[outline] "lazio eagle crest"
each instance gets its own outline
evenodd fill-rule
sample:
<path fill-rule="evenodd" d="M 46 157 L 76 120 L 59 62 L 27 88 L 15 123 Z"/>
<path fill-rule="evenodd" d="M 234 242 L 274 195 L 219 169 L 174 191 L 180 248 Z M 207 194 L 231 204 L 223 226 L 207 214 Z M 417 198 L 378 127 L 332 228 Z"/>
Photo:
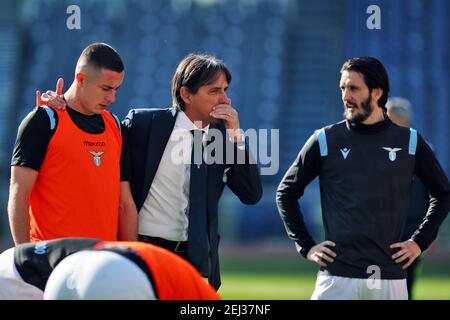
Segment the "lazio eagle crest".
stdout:
<path fill-rule="evenodd" d="M 396 152 L 402 150 L 401 148 L 393 148 L 383 147 L 383 149 L 389 152 L 388 157 L 389 155 L 389 160 L 391 161 L 395 161 L 396 159 Z"/>
<path fill-rule="evenodd" d="M 97 152 L 93 151 L 89 151 L 90 154 L 93 155 L 93 160 L 95 165 L 99 167 L 101 164 L 101 160 L 100 156 L 105 153 L 102 151 Z"/>

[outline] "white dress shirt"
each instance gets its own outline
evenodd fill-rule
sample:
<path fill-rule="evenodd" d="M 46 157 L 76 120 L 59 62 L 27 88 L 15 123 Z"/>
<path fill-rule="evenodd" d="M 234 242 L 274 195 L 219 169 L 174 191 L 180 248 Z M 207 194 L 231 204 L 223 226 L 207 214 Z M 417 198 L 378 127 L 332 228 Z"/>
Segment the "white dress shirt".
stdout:
<path fill-rule="evenodd" d="M 188 216 L 189 194 L 190 170 L 191 154 L 193 138 L 190 131 L 194 129 L 202 129 L 197 127 L 186 115 L 182 110 L 177 115 L 176 121 L 172 132 L 166 146 L 156 173 L 148 194 L 142 208 L 139 213 L 139 234 L 154 237 L 158 237 L 173 241 L 186 241 L 188 237 Z M 203 138 L 206 139 L 209 126 L 203 128 L 204 132 Z"/>

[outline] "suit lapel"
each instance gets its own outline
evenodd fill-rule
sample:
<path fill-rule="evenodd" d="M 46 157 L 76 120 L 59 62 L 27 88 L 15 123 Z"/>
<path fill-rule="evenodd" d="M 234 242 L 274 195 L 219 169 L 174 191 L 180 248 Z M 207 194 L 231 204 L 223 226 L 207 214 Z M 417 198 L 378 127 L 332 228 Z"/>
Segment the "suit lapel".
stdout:
<path fill-rule="evenodd" d="M 164 151 L 173 129 L 176 120 L 177 112 L 172 108 L 166 110 L 166 112 L 154 113 L 152 120 L 150 134 L 147 147 L 147 161 L 144 178 L 142 199 L 145 200 L 149 191 L 162 157 Z"/>

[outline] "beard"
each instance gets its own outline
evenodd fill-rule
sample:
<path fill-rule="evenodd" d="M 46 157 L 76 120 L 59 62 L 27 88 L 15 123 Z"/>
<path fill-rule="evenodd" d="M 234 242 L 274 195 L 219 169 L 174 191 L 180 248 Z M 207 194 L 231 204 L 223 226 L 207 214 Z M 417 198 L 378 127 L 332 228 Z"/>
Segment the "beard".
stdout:
<path fill-rule="evenodd" d="M 369 97 L 360 104 L 358 105 L 359 104 L 350 103 L 344 104 L 344 113 L 343 115 L 345 119 L 354 124 L 358 124 L 363 122 L 364 121 L 372 114 L 373 110 L 371 106 L 371 97 L 369 93 Z M 350 108 L 348 107 L 361 111 L 355 114 L 349 112 L 347 108 Z"/>

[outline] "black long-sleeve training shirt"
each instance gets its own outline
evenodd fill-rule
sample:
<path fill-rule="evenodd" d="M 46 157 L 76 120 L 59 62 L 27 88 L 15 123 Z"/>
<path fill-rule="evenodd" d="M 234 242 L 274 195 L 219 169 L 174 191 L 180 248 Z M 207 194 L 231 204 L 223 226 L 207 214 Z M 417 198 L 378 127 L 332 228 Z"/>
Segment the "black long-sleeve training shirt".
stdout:
<path fill-rule="evenodd" d="M 328 271 L 331 275 L 354 278 L 369 278 L 372 274 L 367 267 L 374 265 L 380 267 L 382 279 L 405 279 L 405 270 L 390 257 L 399 249 L 390 249 L 391 244 L 400 242 L 406 219 L 411 190 L 412 178 L 415 173 L 430 191 L 430 204 L 426 217 L 411 238 L 425 251 L 436 237 L 438 229 L 450 210 L 450 184 L 433 152 L 420 135 L 414 130 L 397 126 L 388 119 L 372 125 L 354 124 L 344 121 L 326 127 L 314 133 L 302 148 L 297 158 L 285 175 L 277 190 L 277 205 L 289 237 L 300 247 L 300 253 L 305 257 L 315 243 L 305 226 L 298 200 L 303 195 L 305 187 L 317 176 L 319 176 L 323 222 L 325 230 L 325 238 L 336 243 L 336 247 L 332 248 L 338 256 L 322 270 Z"/>

